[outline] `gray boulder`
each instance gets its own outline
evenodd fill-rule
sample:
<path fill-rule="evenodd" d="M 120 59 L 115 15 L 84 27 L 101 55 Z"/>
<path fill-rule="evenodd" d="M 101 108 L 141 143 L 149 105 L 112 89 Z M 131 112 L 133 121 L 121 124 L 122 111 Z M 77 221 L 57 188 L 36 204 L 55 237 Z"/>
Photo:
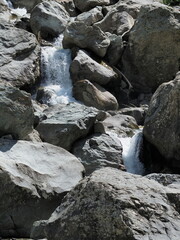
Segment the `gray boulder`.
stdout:
<path fill-rule="evenodd" d="M 67 27 L 64 33 L 63 43 L 63 47 L 66 48 L 71 48 L 75 46 L 77 46 L 84 49 L 88 49 L 95 53 L 96 54 L 101 57 L 104 57 L 106 53 L 107 49 L 110 44 L 110 40 L 109 39 L 98 27 L 94 26 L 88 26 L 83 23 L 85 22 L 81 22 L 75 21 L 76 22 L 71 22 Z"/>
<path fill-rule="evenodd" d="M 128 79 L 129 79 L 136 91 L 149 93 L 155 91 L 160 84 L 170 81 L 175 75 L 179 68 L 180 50 L 180 41 L 177 40 L 180 39 L 180 12 L 174 9 L 159 3 L 148 5 L 142 7 L 137 20 L 134 26 L 130 32 L 128 45 L 123 55 L 123 59 L 124 73 Z"/>
<path fill-rule="evenodd" d="M 0 136 L 11 134 L 16 138 L 20 139 L 24 137 L 32 131 L 33 127 L 34 117 L 33 113 L 33 109 L 31 101 L 30 94 L 29 94 L 14 87 L 7 83 L 0 82 L 0 114 L 1 118 L 0 123 Z"/>
<path fill-rule="evenodd" d="M 54 210 L 60 203 L 65 194 L 75 186 L 82 178 L 82 173 L 84 169 L 82 165 L 75 156 L 63 149 L 46 143 L 35 143 L 24 141 L 17 141 L 0 139 L 0 200 L 0 236 L 5 238 L 10 237 L 29 237 L 31 228 L 34 221 L 42 219 L 47 219 Z"/>
<path fill-rule="evenodd" d="M 134 135 L 134 131 L 139 128 L 138 127 L 136 120 L 132 117 L 127 115 L 119 114 L 118 113 L 113 116 L 108 117 L 104 120 L 102 121 L 96 122 L 94 128 L 96 133 L 105 133 L 115 137 L 130 137 Z"/>
<path fill-rule="evenodd" d="M 92 239 L 101 240 L 107 240 L 112 239 L 117 240 L 121 239 L 126 240 L 144 240 L 149 239 L 158 240 L 162 239 L 167 240 L 171 239 L 175 240 L 179 240 L 180 224 L 180 215 L 177 206 L 179 202 L 180 193 L 179 189 L 165 187 L 158 183 L 145 177 L 134 175 L 110 168 L 104 168 L 94 172 L 93 174 L 82 181 L 65 197 L 62 204 L 58 207 L 47 221 L 35 222 L 31 235 L 34 239 L 38 239 L 43 236 L 52 240 L 88 240 Z M 176 204 L 174 203 L 176 199 Z"/>
<path fill-rule="evenodd" d="M 16 28 L 10 24 L 3 22 L 5 23 L 0 23 L 0 47 L 1 51 L 0 58 L 0 79 L 8 81 L 14 86 L 23 88 L 28 88 L 35 84 L 38 80 L 40 74 L 39 70 L 39 66 L 40 48 L 36 39 L 35 35 L 24 30 Z"/>
<path fill-rule="evenodd" d="M 108 12 L 106 16 L 100 21 L 94 24 L 97 26 L 104 32 L 109 32 L 113 34 L 120 35 L 122 35 L 130 30 L 134 24 L 134 20 L 133 18 L 130 14 L 125 11 L 119 11 L 116 9 L 112 9 L 112 11 Z"/>
<path fill-rule="evenodd" d="M 110 4 L 111 0 L 85 0 L 87 1 L 81 0 L 74 0 L 75 6 L 82 12 L 88 11 L 89 10 L 97 6 L 101 6 L 108 5 Z"/>
<path fill-rule="evenodd" d="M 180 168 L 180 93 L 180 71 L 174 80 L 167 83 L 162 84 L 156 91 L 153 96 L 150 103 L 149 109 L 146 116 L 145 121 L 143 133 L 148 142 L 154 145 L 164 157 L 171 166 Z"/>
<path fill-rule="evenodd" d="M 94 82 L 94 83 L 89 82 L 91 81 L 86 80 L 82 80 L 76 82 L 73 87 L 73 94 L 76 99 L 82 102 L 87 106 L 95 107 L 96 108 L 100 110 L 117 110 L 118 108 L 118 103 L 115 97 L 109 92 L 98 84 Z"/>
<path fill-rule="evenodd" d="M 114 72 L 112 68 L 104 63 L 105 64 L 100 64 L 94 60 L 85 52 L 81 50 L 79 51 L 78 51 L 77 55 L 72 62 L 70 68 L 70 72 L 72 80 L 75 81 L 87 79 L 90 81 L 95 82 L 101 85 L 105 85 L 106 84 L 112 80 L 114 80 L 118 78 L 118 76 L 116 72 Z"/>
<path fill-rule="evenodd" d="M 78 139 L 86 136 L 93 127 L 94 123 L 98 116 L 98 110 L 94 108 L 87 107 L 83 105 L 76 103 L 69 103 L 71 104 L 50 107 L 46 114 L 47 119 L 40 122 L 36 129 L 40 134 L 41 138 L 45 141 L 50 143 L 64 148 L 70 150 L 73 143 Z"/>
<path fill-rule="evenodd" d="M 92 25 L 97 22 L 103 19 L 102 7 L 96 7 L 90 10 L 91 11 L 84 12 L 78 15 L 75 19 L 75 21 L 84 22 L 84 24 L 88 25 L 88 26 Z"/>
<path fill-rule="evenodd" d="M 65 30 L 66 24 L 67 26 L 69 19 L 70 21 L 70 17 L 68 13 L 63 6 L 55 1 L 46 1 L 39 4 L 32 10 L 31 15 L 30 22 L 33 33 L 38 36 L 40 35 L 43 38 L 47 39 L 49 36 L 56 37 Z"/>
<path fill-rule="evenodd" d="M 112 137 L 107 134 L 95 134 L 93 135 L 92 135 L 87 138 L 80 140 L 75 143 L 73 147 L 72 152 L 81 162 L 85 168 L 86 172 L 86 175 L 88 175 L 99 168 L 110 166 L 109 167 L 119 168 L 118 167 L 122 166 L 123 163 L 122 158 L 122 146 L 119 142 L 115 141 Z"/>

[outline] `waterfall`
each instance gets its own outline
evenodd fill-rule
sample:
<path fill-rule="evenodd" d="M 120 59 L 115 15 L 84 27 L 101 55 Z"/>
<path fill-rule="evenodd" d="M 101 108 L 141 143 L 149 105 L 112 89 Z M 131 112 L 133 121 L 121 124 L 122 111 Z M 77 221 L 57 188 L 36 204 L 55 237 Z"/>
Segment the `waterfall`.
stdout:
<path fill-rule="evenodd" d="M 123 146 L 123 153 L 122 155 L 125 167 L 126 167 L 128 173 L 129 172 L 135 174 L 143 175 L 145 171 L 142 163 L 141 163 L 139 158 L 141 145 L 142 145 L 142 131 L 139 130 L 132 138 L 128 137 L 124 138 L 120 138 L 120 140 Z"/>
<path fill-rule="evenodd" d="M 72 96 L 72 81 L 70 77 L 69 69 L 71 62 L 71 53 L 70 49 L 63 49 L 62 47 L 62 43 L 63 35 L 61 35 L 54 41 L 53 46 L 43 47 L 42 46 L 41 55 L 41 60 L 42 78 L 42 82 L 41 87 L 43 87 L 43 90 L 46 96 L 49 96 L 41 100 L 45 103 L 49 103 L 47 104 L 52 105 L 59 103 L 64 103 L 66 104 L 70 102 L 74 102 L 75 100 Z"/>

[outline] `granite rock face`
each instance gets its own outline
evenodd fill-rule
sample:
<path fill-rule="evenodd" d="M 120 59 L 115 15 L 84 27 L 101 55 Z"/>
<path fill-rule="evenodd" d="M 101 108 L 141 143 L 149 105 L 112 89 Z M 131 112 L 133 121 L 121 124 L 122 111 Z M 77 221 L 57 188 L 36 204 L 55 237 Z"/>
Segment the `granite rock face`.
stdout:
<path fill-rule="evenodd" d="M 17 141 L 0 139 L 0 200 L 0 237 L 29 237 L 31 228 L 34 221 L 42 219 L 47 219 L 50 215 L 59 204 L 64 195 L 82 179 L 82 173 L 85 169 L 75 156 L 63 149 L 46 143 L 35 143 L 24 141 Z"/>
<path fill-rule="evenodd" d="M 121 239 L 126 240 L 142 240 L 149 239 L 158 240 L 162 239 L 167 240 L 171 239 L 175 240 L 179 240 L 180 222 L 180 214 L 174 203 L 179 197 L 180 191 L 175 188 L 165 187 L 158 183 L 145 177 L 134 175 L 110 168 L 104 168 L 96 171 L 89 177 L 80 182 L 65 198 L 62 204 L 58 207 L 47 221 L 35 222 L 31 235 L 34 239 L 38 239 L 39 236 L 54 240 L 59 240 L 61 235 L 61 240 L 88 240 L 92 239 L 103 240 L 113 239 L 117 240 Z"/>
<path fill-rule="evenodd" d="M 162 83 L 156 91 L 153 96 L 150 103 L 149 109 L 146 116 L 145 121 L 143 133 L 148 142 L 149 142 L 156 147 L 166 160 L 170 166 L 180 168 L 180 93 L 180 73 L 179 71 L 175 79 L 167 83 Z"/>
<path fill-rule="evenodd" d="M 36 39 L 35 35 L 26 31 L 22 29 L 17 28 L 12 25 L 8 23 L 2 22 L 0 25 L 0 47 L 1 51 L 0 58 L 0 79 L 11 82 L 12 85 L 21 88 L 31 88 L 39 79 L 40 72 L 39 70 L 39 66 L 40 48 Z"/>
<path fill-rule="evenodd" d="M 161 83 L 171 81 L 179 69 L 180 49 L 180 12 L 163 4 L 157 3 L 155 4 L 147 5 L 142 7 L 138 16 L 138 18 L 134 26 L 131 30 L 129 34 L 129 39 L 127 47 L 123 55 L 123 59 L 124 73 L 129 80 L 132 84 L 135 90 L 139 92 L 143 92 L 147 93 L 154 92 Z"/>

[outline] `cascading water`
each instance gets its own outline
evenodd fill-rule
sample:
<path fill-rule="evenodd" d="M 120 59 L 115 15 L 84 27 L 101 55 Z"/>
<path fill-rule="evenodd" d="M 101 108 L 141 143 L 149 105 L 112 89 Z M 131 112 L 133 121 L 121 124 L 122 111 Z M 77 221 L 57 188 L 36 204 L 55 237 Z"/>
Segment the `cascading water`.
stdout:
<path fill-rule="evenodd" d="M 49 103 L 47 104 L 52 105 L 59 103 L 64 103 L 66 104 L 70 102 L 74 102 L 75 100 L 72 96 L 72 82 L 70 76 L 69 69 L 71 62 L 71 51 L 68 49 L 63 49 L 62 47 L 62 43 L 63 35 L 60 35 L 56 40 L 53 45 L 54 46 L 42 47 L 41 53 L 41 57 L 42 67 L 41 65 L 42 73 L 42 82 L 41 86 L 43 87 L 43 91 L 49 94 L 45 94 L 46 96 L 49 95 L 41 100 L 45 103 Z"/>
<path fill-rule="evenodd" d="M 120 138 L 120 142 L 122 143 L 123 149 L 123 153 L 122 155 L 125 167 L 126 167 L 127 171 L 134 174 L 143 175 L 145 171 L 144 168 L 143 164 L 141 163 L 139 158 L 141 145 L 142 145 L 142 132 L 140 129 L 132 138 L 128 137 L 124 138 Z"/>

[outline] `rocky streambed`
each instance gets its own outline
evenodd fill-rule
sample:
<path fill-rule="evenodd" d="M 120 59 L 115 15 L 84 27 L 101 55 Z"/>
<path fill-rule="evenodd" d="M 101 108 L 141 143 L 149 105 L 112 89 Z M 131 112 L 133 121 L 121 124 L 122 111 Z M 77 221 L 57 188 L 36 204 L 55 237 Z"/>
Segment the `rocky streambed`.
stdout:
<path fill-rule="evenodd" d="M 157 0 L 120 1 L 122 0 L 62 0 L 50 1 L 36 0 L 26 1 L 16 0 L 8 1 L 0 0 L 0 238 L 11 239 L 88 240 L 92 239 L 99 240 L 121 239 L 126 240 L 180 240 L 180 210 L 179 206 L 180 192 L 180 61 L 180 6 L 170 7 Z M 137 139 L 131 142 L 133 146 L 129 147 L 129 139 L 144 126 Z"/>

